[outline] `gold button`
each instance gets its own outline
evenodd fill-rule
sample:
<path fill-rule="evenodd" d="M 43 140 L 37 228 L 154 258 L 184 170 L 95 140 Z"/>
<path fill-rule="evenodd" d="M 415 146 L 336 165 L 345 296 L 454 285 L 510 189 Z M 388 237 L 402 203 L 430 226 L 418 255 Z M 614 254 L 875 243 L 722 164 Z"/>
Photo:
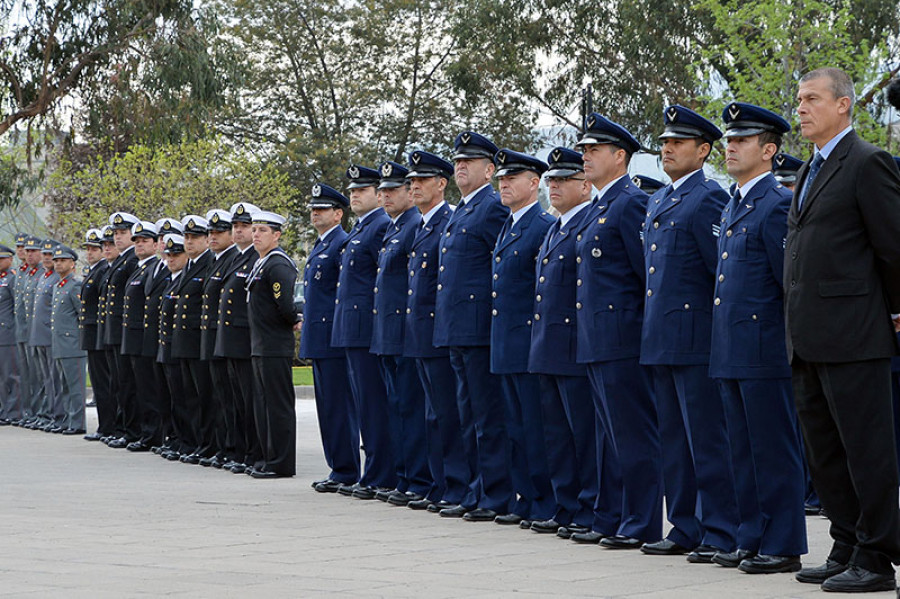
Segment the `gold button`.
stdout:
<path fill-rule="evenodd" d="M 577 257 L 576 258 L 576 263 L 580 264 L 582 261 L 581 257 L 579 256 Z"/>
<path fill-rule="evenodd" d="M 437 286 L 437 290 L 442 290 L 442 284 L 438 284 Z"/>
<path fill-rule="evenodd" d="M 728 253 L 727 251 L 722 253 L 722 259 L 727 259 L 728 255 Z"/>
<path fill-rule="evenodd" d="M 411 296 L 413 293 L 412 289 L 409 289 L 408 291 L 408 295 Z"/>
<path fill-rule="evenodd" d="M 714 303 L 717 306 L 721 304 L 721 302 L 720 298 L 715 298 Z"/>
<path fill-rule="evenodd" d="M 498 255 L 495 259 L 495 262 L 499 263 L 501 260 L 501 259 Z"/>
<path fill-rule="evenodd" d="M 497 293 L 496 291 L 492 291 L 492 297 L 495 298 L 497 297 Z"/>
<path fill-rule="evenodd" d="M 725 278 L 724 274 L 720 274 L 718 278 L 718 281 L 721 282 L 725 280 Z"/>
<path fill-rule="evenodd" d="M 577 279 L 576 284 L 576 285 L 580 287 L 583 283 L 582 279 Z"/>
<path fill-rule="evenodd" d="M 540 316 L 539 314 L 535 314 L 534 316 L 534 320 L 540 320 Z"/>
<path fill-rule="evenodd" d="M 539 279 L 540 284 L 545 282 L 545 278 L 546 277 L 542 276 Z"/>
<path fill-rule="evenodd" d="M 546 258 L 541 262 L 546 265 L 547 263 L 548 265 L 549 259 Z"/>
<path fill-rule="evenodd" d="M 407 308 L 406 311 L 407 314 L 410 314 L 411 312 L 411 308 Z"/>
<path fill-rule="evenodd" d="M 685 310 L 689 310 L 690 308 L 690 304 L 686 304 L 688 303 L 684 304 L 684 308 Z"/>
<path fill-rule="evenodd" d="M 728 231 L 727 229 L 726 235 L 727 237 L 731 237 L 733 234 L 732 230 L 730 228 Z"/>
<path fill-rule="evenodd" d="M 649 297 L 652 296 L 652 289 L 649 289 L 647 292 L 647 296 Z"/>
<path fill-rule="evenodd" d="M 576 309 L 582 309 L 582 304 L 581 302 L 577 302 L 576 305 Z"/>
<path fill-rule="evenodd" d="M 536 301 L 539 302 L 543 301 L 542 300 L 541 294 L 536 296 Z"/>
<path fill-rule="evenodd" d="M 493 309 L 492 311 L 492 315 L 495 316 L 497 316 L 498 312 L 496 309 Z"/>
<path fill-rule="evenodd" d="M 649 274 L 654 274 L 656 270 L 654 266 L 651 266 L 649 269 Z"/>
<path fill-rule="evenodd" d="M 659 223 L 658 221 L 654 221 L 653 225 L 655 229 L 658 229 L 659 227 Z"/>
<path fill-rule="evenodd" d="M 654 242 L 651 246 L 651 251 L 656 251 L 657 247 L 657 246 Z"/>

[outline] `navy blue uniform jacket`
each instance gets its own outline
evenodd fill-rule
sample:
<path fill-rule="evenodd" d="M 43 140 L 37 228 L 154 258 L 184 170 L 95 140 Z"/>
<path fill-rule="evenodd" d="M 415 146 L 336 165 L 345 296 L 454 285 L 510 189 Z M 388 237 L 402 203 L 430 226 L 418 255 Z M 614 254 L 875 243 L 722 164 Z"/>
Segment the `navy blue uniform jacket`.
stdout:
<path fill-rule="evenodd" d="M 305 298 L 303 325 L 300 344 L 299 357 L 309 359 L 319 359 L 343 357 L 344 351 L 331 345 L 332 331 L 335 309 L 335 302 L 341 259 L 340 251 L 349 235 L 338 225 L 315 245 L 307 260 L 303 275 Z"/>

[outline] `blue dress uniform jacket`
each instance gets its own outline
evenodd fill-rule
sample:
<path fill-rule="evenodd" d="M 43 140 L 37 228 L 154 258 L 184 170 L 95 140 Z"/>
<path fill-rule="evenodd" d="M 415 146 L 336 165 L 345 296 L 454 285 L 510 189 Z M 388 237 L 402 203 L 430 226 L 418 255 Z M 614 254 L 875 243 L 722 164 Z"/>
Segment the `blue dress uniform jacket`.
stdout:
<path fill-rule="evenodd" d="M 59 281 L 59 275 L 54 271 L 45 271 L 40 277 L 34 289 L 34 300 L 33 317 L 28 344 L 34 346 L 50 347 L 52 343 L 51 330 L 52 302 L 54 285 Z"/>
<path fill-rule="evenodd" d="M 421 358 L 447 357 L 449 354 L 447 348 L 438 348 L 433 345 L 434 335 L 439 247 L 445 226 L 453 214 L 453 208 L 447 203 L 434 214 L 426 225 L 417 231 L 411 247 L 409 263 L 408 294 L 405 329 L 407 333 L 404 339 L 404 355 L 408 357 Z"/>
<path fill-rule="evenodd" d="M 491 345 L 491 371 L 496 374 L 528 373 L 532 323 L 535 305 L 534 293 L 536 280 L 535 265 L 542 243 L 549 228 L 555 223 L 555 219 L 535 203 L 522 215 L 517 223 L 504 227 L 499 236 L 493 254 Z"/>
<path fill-rule="evenodd" d="M 440 242 L 439 268 L 435 316 L 434 346 L 442 347 L 488 346 L 490 342 L 492 254 L 500 231 L 510 211 L 501 203 L 498 193 L 487 185 L 461 207 L 455 211 L 447 224 Z"/>
<path fill-rule="evenodd" d="M 651 365 L 675 365 L 708 364 L 710 349 L 714 278 L 717 262 L 717 247 L 712 225 L 718 226 L 728 195 L 716 182 L 706 178 L 702 170 L 690 176 L 673 194 L 671 185 L 664 187 L 650 197 L 643 231 L 645 264 L 647 270 L 647 282 L 641 350 L 641 363 Z M 709 276 L 698 276 L 698 272 L 706 272 Z"/>
<path fill-rule="evenodd" d="M 83 281 L 81 291 L 82 309 L 79 317 L 80 321 L 81 348 L 87 350 L 97 350 L 98 332 L 98 317 L 100 294 L 100 285 L 104 275 L 109 267 L 109 262 L 101 259 L 89 269 Z"/>
<path fill-rule="evenodd" d="M 641 351 L 641 336 L 644 296 L 644 266 L 640 232 L 646 211 L 647 195 L 632 183 L 630 178 L 626 176 L 617 180 L 589 210 L 586 227 L 580 234 L 576 242 L 577 259 L 576 304 L 579 320 L 577 350 L 577 358 L 580 363 L 588 363 L 638 357 Z M 711 236 L 711 230 L 708 226 L 707 235 Z"/>
<path fill-rule="evenodd" d="M 80 295 L 82 287 L 82 281 L 70 274 L 65 281 L 59 280 L 52 287 L 52 309 L 51 352 L 54 359 L 75 358 L 86 357 L 86 352 L 80 346 L 78 324 L 81 307 Z"/>
<path fill-rule="evenodd" d="M 529 370 L 534 373 L 567 376 L 587 376 L 587 369 L 577 362 L 578 334 L 576 324 L 576 284 L 577 274 L 576 261 L 570 258 L 576 254 L 576 241 L 591 223 L 592 206 L 588 205 L 580 210 L 564 228 L 554 235 L 555 226 L 550 229 L 540 249 L 537 260 L 534 305 Z"/>
<path fill-rule="evenodd" d="M 252 268 L 258 258 L 258 253 L 252 245 L 237 254 L 227 270 L 223 274 L 223 281 L 218 312 L 218 332 L 216 336 L 214 355 L 220 357 L 250 360 L 250 345 L 249 319 L 247 309 L 246 282 Z"/>
<path fill-rule="evenodd" d="M 308 257 L 303 276 L 305 300 L 299 357 L 312 359 L 335 358 L 344 358 L 343 349 L 333 347 L 331 343 L 333 325 L 335 313 L 335 303 L 341 260 L 341 250 L 349 236 L 339 225 L 316 244 Z"/>
<path fill-rule="evenodd" d="M 15 303 L 16 297 L 15 293 L 16 287 L 16 271 L 11 268 L 6 271 L 0 272 L 0 346 L 8 346 L 15 345 L 16 341 L 16 324 Z"/>
<path fill-rule="evenodd" d="M 148 280 L 153 274 L 159 259 L 155 256 L 138 266 L 126 282 L 124 289 L 123 314 L 122 318 L 123 324 L 121 351 L 123 355 L 141 356 L 143 352 L 144 312 L 146 301 L 146 285 Z"/>
<path fill-rule="evenodd" d="M 134 248 L 130 247 L 120 254 L 111 264 L 106 278 L 105 295 L 103 330 L 102 344 L 114 346 L 120 346 L 122 341 L 124 300 L 127 281 L 137 267 L 138 259 L 134 252 Z"/>
<path fill-rule="evenodd" d="M 154 277 L 152 273 L 147 278 L 145 289 L 144 322 L 144 333 L 142 337 L 141 356 L 156 359 L 158 352 L 160 339 L 159 335 L 161 307 L 165 290 L 171 280 L 171 273 L 164 263 Z M 155 271 L 159 262 L 158 260 L 151 270 Z"/>
<path fill-rule="evenodd" d="M 346 348 L 359 347 L 369 348 L 372 341 L 372 330 L 375 280 L 379 253 L 390 219 L 382 208 L 377 208 L 352 228 L 340 252 L 341 265 L 334 309 L 334 321 L 331 341 L 333 346 Z"/>
<path fill-rule="evenodd" d="M 717 268 L 712 330 L 712 350 L 710 356 L 710 376 L 718 378 L 785 378 L 791 375 L 784 340 L 783 288 L 784 246 L 791 195 L 771 174 L 756 183 L 735 208 L 731 201 L 722 213 L 718 243 L 720 260 Z"/>
<path fill-rule="evenodd" d="M 378 258 L 378 268 L 374 287 L 373 332 L 370 352 L 379 355 L 402 355 L 403 351 L 407 301 L 408 297 L 408 269 L 413 242 L 422 221 L 422 217 L 418 209 L 413 207 L 399 216 L 396 222 L 389 223 Z"/>
<path fill-rule="evenodd" d="M 214 257 L 210 264 L 209 274 L 204 285 L 201 318 L 201 337 L 200 358 L 206 360 L 211 360 L 214 356 L 218 326 L 218 312 L 225 274 L 229 269 L 238 252 L 236 245 L 232 245 L 221 253 L 218 257 Z"/>
<path fill-rule="evenodd" d="M 208 276 L 213 257 L 210 250 L 195 258 L 193 264 L 182 271 L 177 290 L 178 299 L 176 305 L 172 356 L 176 358 L 200 359 L 200 331 L 202 311 L 202 297 L 204 284 Z"/>

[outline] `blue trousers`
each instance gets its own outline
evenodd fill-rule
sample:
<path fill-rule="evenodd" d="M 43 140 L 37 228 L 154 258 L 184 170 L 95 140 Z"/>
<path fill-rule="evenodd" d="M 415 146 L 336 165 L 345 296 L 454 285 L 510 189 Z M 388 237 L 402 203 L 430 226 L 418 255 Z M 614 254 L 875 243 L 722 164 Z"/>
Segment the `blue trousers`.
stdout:
<path fill-rule="evenodd" d="M 506 403 L 509 443 L 509 456 L 513 486 L 516 496 L 511 511 L 529 520 L 546 520 L 552 518 L 556 510 L 556 503 L 551 484 L 544 439 L 544 429 L 541 411 L 541 398 L 539 374 L 501 374 L 503 394 Z"/>
<path fill-rule="evenodd" d="M 662 464 L 656 403 L 652 392 L 649 374 L 636 357 L 590 364 L 589 373 L 595 400 L 599 400 L 598 407 L 602 411 L 601 418 L 608 444 L 618 464 L 622 491 L 622 513 L 619 526 L 615 534 L 648 542 L 655 542 L 662 538 Z M 605 479 L 601 478 L 600 492 L 604 494 Z"/>
<path fill-rule="evenodd" d="M 803 503 L 805 492 L 803 458 L 790 378 L 778 379 L 717 379 L 723 401 L 734 463 L 735 482 L 741 523 L 737 535 L 738 547 L 766 555 L 793 556 L 807 553 L 807 539 Z"/>
<path fill-rule="evenodd" d="M 395 489 L 397 482 L 388 415 L 389 406 L 378 357 L 370 353 L 368 348 L 345 348 L 350 386 L 359 413 L 359 427 L 365 454 L 365 467 L 359 484 L 371 487 Z"/>
<path fill-rule="evenodd" d="M 408 491 L 424 496 L 431 490 L 432 484 L 431 474 L 428 466 L 427 451 L 423 451 L 426 445 L 425 395 L 419 379 L 414 359 L 399 356 L 385 355 L 381 357 L 382 374 L 390 408 L 389 413 L 390 435 L 393 445 L 397 483 L 396 488 L 400 491 Z"/>
<path fill-rule="evenodd" d="M 346 357 L 316 359 L 312 361 L 313 377 L 317 414 L 326 463 L 331 470 L 328 478 L 349 485 L 358 482 L 360 473 L 359 428 L 356 406 L 348 379 L 348 371 Z"/>
<path fill-rule="evenodd" d="M 427 452 L 429 465 L 434 485 L 427 496 L 434 501 L 443 500 L 453 504 L 460 504 L 469 492 L 469 488 L 473 475 L 463 446 L 462 433 L 455 391 L 456 383 L 455 376 L 448 357 L 436 357 L 432 358 L 416 358 L 416 365 L 420 380 L 425 393 L 426 405 L 425 415 Z"/>
<path fill-rule="evenodd" d="M 501 514 L 509 513 L 513 498 L 504 407 L 499 378 L 490 372 L 490 346 L 450 347 L 450 361 L 456 377 L 456 391 L 463 441 L 470 468 L 475 474 L 469 486 L 469 492 L 460 504 L 468 509 L 480 508 L 489 509 Z"/>
<path fill-rule="evenodd" d="M 736 548 L 736 537 L 739 520 L 731 457 L 723 406 L 716 384 L 708 375 L 708 365 L 658 365 L 651 368 L 657 402 L 663 457 L 664 488 L 669 520 L 673 527 L 667 535 L 670 540 L 690 549 L 704 543 L 729 553 Z"/>

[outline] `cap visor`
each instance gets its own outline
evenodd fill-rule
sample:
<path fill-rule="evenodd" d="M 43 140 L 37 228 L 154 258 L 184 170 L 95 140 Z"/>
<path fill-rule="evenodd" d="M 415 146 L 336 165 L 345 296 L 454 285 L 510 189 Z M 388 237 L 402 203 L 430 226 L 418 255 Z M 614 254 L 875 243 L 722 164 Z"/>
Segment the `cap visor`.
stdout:
<path fill-rule="evenodd" d="M 584 171 L 572 169 L 558 168 L 560 169 L 552 169 L 545 172 L 544 176 L 548 178 L 569 178 Z"/>

